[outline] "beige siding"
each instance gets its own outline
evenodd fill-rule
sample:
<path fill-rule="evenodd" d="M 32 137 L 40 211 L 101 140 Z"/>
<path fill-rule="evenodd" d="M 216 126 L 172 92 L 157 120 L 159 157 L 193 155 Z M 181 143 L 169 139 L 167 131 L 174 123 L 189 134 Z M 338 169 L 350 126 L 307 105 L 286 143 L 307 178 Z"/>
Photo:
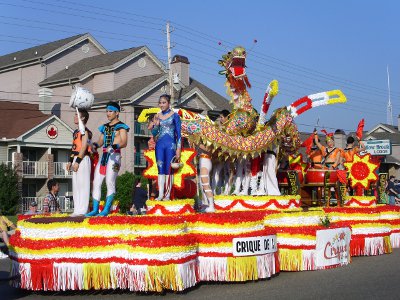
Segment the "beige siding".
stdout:
<path fill-rule="evenodd" d="M 44 80 L 45 79 L 44 75 L 45 67 L 43 67 L 39 64 L 34 65 L 26 67 L 22 69 L 22 86 L 21 88 L 22 92 L 29 93 L 33 93 L 37 95 L 38 89 L 39 88 L 38 83 Z"/>
<path fill-rule="evenodd" d="M 135 100 L 135 104 L 143 106 L 155 107 L 159 107 L 158 106 L 159 97 L 167 91 L 169 91 L 168 85 L 164 84 L 160 84 L 160 85 L 156 87 L 152 90 L 141 97 L 136 101 Z"/>
<path fill-rule="evenodd" d="M 93 94 L 99 93 L 106 92 L 114 90 L 114 73 L 112 72 L 107 72 L 109 73 L 98 74 L 94 75 L 93 82 L 93 90 L 91 90 Z"/>
<path fill-rule="evenodd" d="M 28 134 L 23 137 L 23 142 L 28 143 L 32 143 L 51 146 L 52 144 L 58 146 L 63 146 L 70 147 L 71 143 L 71 132 L 61 123 L 57 120 L 52 119 L 47 121 L 42 125 L 32 132 Z M 46 130 L 50 124 L 54 124 L 58 130 L 58 135 L 55 139 L 50 139 L 47 135 Z"/>
<path fill-rule="evenodd" d="M 94 83 L 93 76 L 91 76 L 87 78 L 81 82 L 82 87 L 83 87 L 88 90 L 92 92 L 93 94 L 94 87 Z"/>
<path fill-rule="evenodd" d="M 149 58 L 146 54 L 142 54 L 137 57 L 129 62 L 130 63 L 125 64 L 120 68 L 115 71 L 115 89 L 123 85 L 134 78 L 152 75 L 157 74 L 161 74 L 163 71 L 155 64 L 153 60 Z M 141 58 L 143 58 L 145 62 L 145 67 L 141 68 L 138 63 Z"/>
<path fill-rule="evenodd" d="M 59 54 L 46 61 L 47 67 L 47 71 L 46 78 L 47 78 L 57 73 L 62 70 L 67 66 L 69 66 L 80 60 L 84 58 L 90 57 L 101 54 L 100 50 L 93 44 L 87 40 L 86 40 Z M 82 45 L 88 45 L 90 50 L 87 54 L 82 51 Z"/>
<path fill-rule="evenodd" d="M 8 149 L 7 144 L 3 142 L 4 143 L 0 143 L 0 163 L 2 162 L 6 162 L 8 159 L 7 155 Z"/>
<path fill-rule="evenodd" d="M 185 106 L 195 109 L 199 109 L 207 111 L 210 109 L 203 101 L 204 100 L 200 99 L 197 95 L 194 95 L 184 102 Z"/>

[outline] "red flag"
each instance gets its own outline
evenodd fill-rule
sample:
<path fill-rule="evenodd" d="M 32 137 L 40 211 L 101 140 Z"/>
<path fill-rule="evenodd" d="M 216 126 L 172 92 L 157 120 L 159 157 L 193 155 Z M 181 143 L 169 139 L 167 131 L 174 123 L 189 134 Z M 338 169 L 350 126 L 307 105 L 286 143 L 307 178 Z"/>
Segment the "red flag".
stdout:
<path fill-rule="evenodd" d="M 311 150 L 311 148 L 313 144 L 314 134 L 311 135 L 305 140 L 304 141 L 301 145 L 301 147 L 306 147 L 306 153 L 309 154 Z"/>
<path fill-rule="evenodd" d="M 357 128 L 356 135 L 360 141 L 362 138 L 364 126 L 364 119 L 362 119 L 359 123 Z"/>

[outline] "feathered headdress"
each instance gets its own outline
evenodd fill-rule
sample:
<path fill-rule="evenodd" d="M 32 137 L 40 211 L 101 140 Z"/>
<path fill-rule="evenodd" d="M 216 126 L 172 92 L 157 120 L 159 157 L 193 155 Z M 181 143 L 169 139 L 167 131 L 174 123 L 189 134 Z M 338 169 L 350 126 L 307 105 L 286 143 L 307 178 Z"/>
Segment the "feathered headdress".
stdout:
<path fill-rule="evenodd" d="M 329 133 L 324 129 L 323 129 L 320 131 L 324 133 L 326 137 L 326 141 L 331 140 L 333 140 L 333 135 L 334 135 L 333 133 Z"/>
<path fill-rule="evenodd" d="M 364 126 L 364 119 L 362 119 L 359 123 L 357 128 L 356 135 L 359 140 L 363 139 L 362 138 Z"/>
<path fill-rule="evenodd" d="M 301 147 L 306 147 L 306 152 L 308 155 L 311 151 L 312 146 L 313 144 L 314 134 L 310 135 L 306 140 L 305 139 L 301 145 Z"/>

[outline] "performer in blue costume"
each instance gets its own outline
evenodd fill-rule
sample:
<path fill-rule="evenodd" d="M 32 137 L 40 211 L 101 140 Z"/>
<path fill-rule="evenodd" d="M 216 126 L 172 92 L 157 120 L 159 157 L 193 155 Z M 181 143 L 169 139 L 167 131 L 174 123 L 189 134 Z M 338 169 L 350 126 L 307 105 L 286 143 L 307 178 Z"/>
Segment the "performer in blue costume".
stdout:
<path fill-rule="evenodd" d="M 127 132 L 129 131 L 129 127 L 119 120 L 120 106 L 115 102 L 108 102 L 106 109 L 107 117 L 110 122 L 99 127 L 101 135 L 97 143 L 93 143 L 94 150 L 102 146 L 103 154 L 101 159 L 95 168 L 92 193 L 93 201 L 93 210 L 85 216 L 108 216 L 116 191 L 115 184 L 119 169 L 120 169 L 121 155 L 121 149 L 126 147 L 127 143 Z M 106 202 L 101 213 L 99 215 L 99 202 L 101 195 L 101 185 L 105 177 L 106 179 L 107 191 Z"/>
<path fill-rule="evenodd" d="M 180 161 L 181 149 L 181 123 L 179 115 L 173 112 L 170 108 L 170 95 L 165 94 L 160 96 L 159 101 L 159 106 L 162 111 L 155 116 L 154 125 L 152 129 L 152 133 L 156 140 L 155 152 L 158 169 L 158 183 L 159 195 L 156 200 L 169 200 L 173 182 L 173 176 L 171 173 L 171 161 L 175 155 L 177 161 Z"/>

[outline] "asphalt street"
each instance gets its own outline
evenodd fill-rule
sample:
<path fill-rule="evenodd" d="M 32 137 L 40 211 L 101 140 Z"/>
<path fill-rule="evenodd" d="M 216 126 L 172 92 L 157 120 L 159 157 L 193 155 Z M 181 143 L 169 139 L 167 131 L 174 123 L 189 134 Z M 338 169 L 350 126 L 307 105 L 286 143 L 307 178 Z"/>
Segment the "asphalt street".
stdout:
<path fill-rule="evenodd" d="M 216 299 L 220 300 L 227 299 L 231 300 L 238 299 L 321 299 L 400 299 L 400 249 L 394 249 L 392 254 L 366 257 L 354 257 L 349 265 L 333 269 L 316 271 L 294 272 L 282 272 L 278 275 L 268 280 L 263 280 L 255 282 L 239 283 L 203 283 L 183 293 L 167 292 L 161 295 L 152 293 L 135 293 L 121 290 L 100 292 L 92 291 L 78 292 L 74 291 L 68 292 L 30 292 L 12 288 L 6 280 L 10 266 L 9 258 L 0 260 L 0 300 L 13 299 L 118 299 L 199 299 Z"/>

